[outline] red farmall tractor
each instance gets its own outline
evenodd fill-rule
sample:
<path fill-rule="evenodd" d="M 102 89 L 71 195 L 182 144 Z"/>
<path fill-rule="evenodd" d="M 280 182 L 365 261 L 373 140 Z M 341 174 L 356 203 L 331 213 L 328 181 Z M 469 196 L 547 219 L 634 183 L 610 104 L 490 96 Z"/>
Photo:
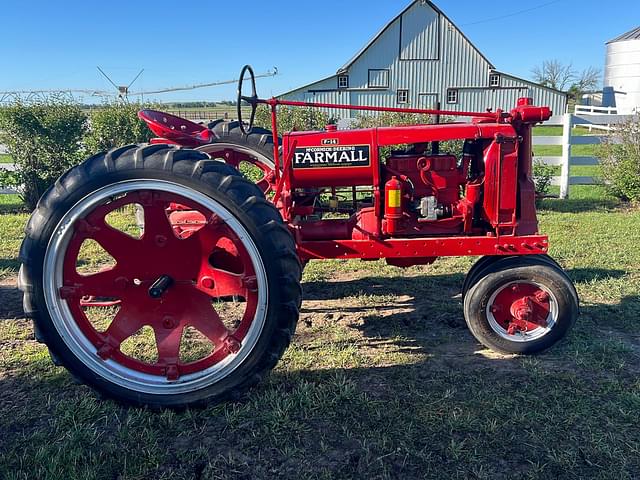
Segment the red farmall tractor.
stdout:
<path fill-rule="evenodd" d="M 241 73 L 238 96 L 238 121 L 199 125 L 162 112 L 146 110 L 138 114 L 158 137 L 146 146 L 129 145 L 96 155 L 65 173 L 43 197 L 29 221 L 21 251 L 20 281 L 26 313 L 34 319 L 37 339 L 47 344 L 54 361 L 67 367 L 75 377 L 108 396 L 125 402 L 163 407 L 179 407 L 234 397 L 260 380 L 277 363 L 294 335 L 302 299 L 301 272 L 310 259 L 382 259 L 398 267 L 429 264 L 444 256 L 481 256 L 462 285 L 465 319 L 472 334 L 484 345 L 499 352 L 529 354 L 549 348 L 565 335 L 578 316 L 578 297 L 570 279 L 548 254 L 548 238 L 538 232 L 532 174 L 531 126 L 548 119 L 552 112 L 524 97 L 513 110 L 480 113 L 361 107 L 258 99 L 252 70 L 247 65 Z M 277 136 L 277 105 L 392 111 L 471 117 L 470 122 L 346 130 L 330 125 L 321 131 L 296 131 Z M 96 244 L 115 261 L 88 274 L 80 254 L 87 241 Z M 272 131 L 252 127 L 257 105 L 271 107 Z M 130 340 L 146 329 L 153 348 L 149 356 L 138 355 Z M 458 156 L 445 152 L 441 142 L 459 141 L 464 146 Z M 118 215 L 134 211 L 134 229 L 117 224 Z M 185 353 L 184 345 L 197 336 L 207 348 Z M 253 183 L 241 174 L 243 164 L 260 173 Z M 251 97 L 242 95 L 243 80 L 248 71 L 253 89 Z M 242 123 L 241 100 L 252 106 L 249 123 Z M 399 151 L 382 154 L 397 145 L 405 146 Z"/>

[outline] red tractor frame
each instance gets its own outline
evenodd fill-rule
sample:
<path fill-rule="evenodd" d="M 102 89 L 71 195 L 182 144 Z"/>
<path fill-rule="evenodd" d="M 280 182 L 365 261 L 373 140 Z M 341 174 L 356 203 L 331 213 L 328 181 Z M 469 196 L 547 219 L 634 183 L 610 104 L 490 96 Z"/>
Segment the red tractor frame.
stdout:
<path fill-rule="evenodd" d="M 578 299 L 573 283 L 548 255 L 549 239 L 538 232 L 532 171 L 532 126 L 550 119 L 551 111 L 523 97 L 512 111 L 472 112 L 373 107 L 258 99 L 252 68 L 244 66 L 238 85 L 238 122 L 219 121 L 203 126 L 162 112 L 146 110 L 138 114 L 158 137 L 145 146 L 129 146 L 98 154 L 65 174 L 44 196 L 29 223 L 21 252 L 20 286 L 24 292 L 26 310 L 35 320 L 37 338 L 47 344 L 53 358 L 83 381 L 119 401 L 175 408 L 234 396 L 256 382 L 275 365 L 292 339 L 301 303 L 300 273 L 308 261 L 320 259 L 382 259 L 398 267 L 429 264 L 443 256 L 480 256 L 462 285 L 465 318 L 472 334 L 487 347 L 503 353 L 537 353 L 562 339 L 578 317 Z M 470 122 L 345 130 L 329 125 L 322 131 L 288 132 L 279 138 L 277 128 L 278 105 L 469 117 Z M 88 275 L 80 270 L 80 250 L 87 240 L 97 242 L 116 262 Z M 152 328 L 155 359 L 143 358 L 123 345 L 146 327 Z M 187 329 L 195 329 L 210 346 L 195 359 L 183 354 Z M 134 210 L 137 235 L 109 222 L 110 215 Z M 271 109 L 272 131 L 252 127 L 260 103 Z M 251 105 L 249 123 L 242 122 L 242 101 Z M 253 91 L 249 97 L 241 93 L 247 72 Z M 91 319 L 96 309 L 101 313 L 102 325 Z"/>

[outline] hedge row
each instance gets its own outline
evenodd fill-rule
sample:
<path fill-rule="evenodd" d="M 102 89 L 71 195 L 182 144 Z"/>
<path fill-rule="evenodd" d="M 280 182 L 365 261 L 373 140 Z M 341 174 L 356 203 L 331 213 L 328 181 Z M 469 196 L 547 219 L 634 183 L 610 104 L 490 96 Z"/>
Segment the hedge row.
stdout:
<path fill-rule="evenodd" d="M 127 144 L 147 142 L 153 135 L 137 116 L 137 112 L 146 106 L 136 103 L 115 103 L 102 106 L 87 115 L 78 104 L 65 97 L 53 96 L 43 100 L 26 102 L 18 101 L 6 107 L 0 108 L 0 144 L 6 145 L 17 167 L 13 173 L 0 169 L 0 187 L 21 187 L 21 195 L 27 207 L 33 209 L 40 197 L 58 177 L 68 169 L 94 153 Z M 602 175 L 613 194 L 624 199 L 640 201 L 640 124 L 637 120 L 621 128 L 615 133 L 616 141 L 605 144 L 601 150 Z M 334 121 L 325 112 L 316 109 L 280 107 L 278 114 L 280 132 L 319 129 Z M 405 114 L 384 114 L 375 116 L 360 116 L 354 123 L 353 128 L 405 125 L 430 122 L 428 117 Z M 534 175 L 538 189 L 545 193 L 549 188 L 551 173 L 537 164 L 534 169 Z M 261 107 L 256 114 L 256 125 L 271 128 L 270 111 Z M 442 146 L 458 154 L 459 146 L 454 141 Z"/>
<path fill-rule="evenodd" d="M 125 144 L 147 142 L 152 134 L 137 117 L 137 112 L 142 106 L 138 104 L 115 103 L 102 106 L 89 114 L 85 113 L 79 105 L 63 96 L 54 96 L 41 100 L 25 102 L 20 100 L 0 109 L 0 143 L 7 147 L 16 166 L 16 170 L 12 172 L 0 169 L 0 187 L 20 187 L 22 199 L 29 209 L 33 209 L 40 197 L 58 177 L 68 169 L 94 153 Z"/>

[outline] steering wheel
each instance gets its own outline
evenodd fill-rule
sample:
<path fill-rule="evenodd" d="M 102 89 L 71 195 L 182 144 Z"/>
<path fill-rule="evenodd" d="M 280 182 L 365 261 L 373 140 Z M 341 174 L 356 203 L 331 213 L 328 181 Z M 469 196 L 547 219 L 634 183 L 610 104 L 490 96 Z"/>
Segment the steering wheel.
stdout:
<path fill-rule="evenodd" d="M 239 79 L 237 94 L 237 113 L 240 129 L 243 134 L 246 135 L 250 134 L 253 128 L 258 103 L 258 99 L 254 71 L 250 65 L 245 65 L 241 71 Z M 243 100 L 251 105 L 251 113 L 247 129 L 245 127 L 242 116 L 242 110 L 241 105 Z M 243 84 L 245 75 L 248 70 L 251 82 L 252 95 L 248 97 L 242 95 Z"/>

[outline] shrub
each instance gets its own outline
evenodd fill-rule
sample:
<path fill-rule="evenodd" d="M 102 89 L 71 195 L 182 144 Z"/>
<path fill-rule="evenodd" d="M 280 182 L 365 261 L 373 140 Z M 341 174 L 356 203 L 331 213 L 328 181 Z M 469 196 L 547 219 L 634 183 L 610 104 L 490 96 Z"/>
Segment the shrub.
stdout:
<path fill-rule="evenodd" d="M 366 113 L 357 116 L 355 120 L 350 127 L 354 129 L 366 128 L 387 127 L 425 124 L 429 123 L 430 116 L 426 115 L 396 112 L 383 112 L 378 114 Z M 379 149 L 381 159 L 388 158 L 393 150 L 400 149 L 408 147 L 408 145 L 385 146 Z"/>
<path fill-rule="evenodd" d="M 533 177 L 536 189 L 536 193 L 543 196 L 548 195 L 552 182 L 554 176 L 556 176 L 556 168 L 550 165 L 547 165 L 537 160 L 533 165 Z"/>
<path fill-rule="evenodd" d="M 0 182 L 3 186 L 19 188 L 22 199 L 29 208 L 34 209 L 39 198 L 46 190 L 61 174 L 81 160 L 80 145 L 85 131 L 87 118 L 79 106 L 65 96 L 49 96 L 33 101 L 24 101 L 20 99 L 0 110 L 0 142 L 8 148 L 16 166 L 16 172 L 0 175 Z"/>
<path fill-rule="evenodd" d="M 600 162 L 600 172 L 603 179 L 610 190 L 615 196 L 623 200 L 640 201 L 640 117 L 636 117 L 633 121 L 620 126 L 601 146 L 598 150 L 598 155 Z"/>
<path fill-rule="evenodd" d="M 278 125 L 277 125 L 279 134 L 289 131 L 295 131 L 316 130 L 324 128 L 330 121 L 329 115 L 321 110 L 315 108 L 295 107 L 279 106 L 277 111 Z M 256 112 L 255 125 L 257 126 L 271 130 L 272 126 L 270 108 L 260 104 Z"/>
<path fill-rule="evenodd" d="M 383 112 L 377 115 L 367 114 L 359 115 L 356 119 L 351 128 L 371 128 L 376 127 L 399 126 L 425 124 L 430 123 L 430 116 L 428 115 L 407 113 L 391 112 Z"/>
<path fill-rule="evenodd" d="M 144 143 L 149 141 L 154 135 L 137 115 L 138 111 L 149 106 L 138 103 L 128 103 L 118 102 L 104 105 L 91 112 L 89 130 L 84 140 L 87 155 L 130 144 Z"/>

